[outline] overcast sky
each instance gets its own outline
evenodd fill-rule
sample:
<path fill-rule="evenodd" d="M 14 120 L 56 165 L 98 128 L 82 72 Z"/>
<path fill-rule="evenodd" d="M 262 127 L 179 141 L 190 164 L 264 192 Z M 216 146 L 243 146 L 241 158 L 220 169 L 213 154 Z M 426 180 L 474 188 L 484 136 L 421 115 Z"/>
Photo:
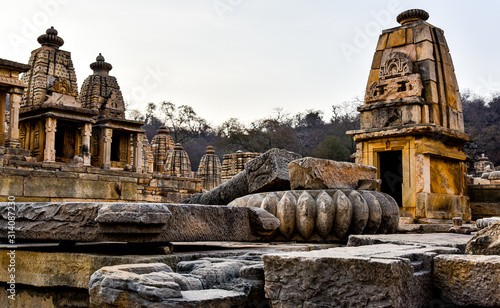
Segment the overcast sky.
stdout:
<path fill-rule="evenodd" d="M 500 1 L 441 1 L 392 0 L 388 1 L 278 0 L 114 0 L 110 1 L 44 0 L 0 0 L 2 9 L 0 45 L 0 58 L 27 63 L 32 50 L 40 47 L 35 39 L 51 26 L 55 27 L 65 42 L 61 49 L 71 52 L 77 75 L 79 87 L 91 72 L 89 66 L 100 51 L 113 68 L 110 74 L 117 78 L 126 100 L 132 102 L 134 108 L 143 109 L 148 102 L 170 101 L 178 105 L 191 105 L 198 114 L 215 125 L 234 116 L 246 123 L 272 114 L 274 108 L 281 107 L 293 114 L 310 109 L 321 109 L 329 117 L 332 105 L 363 95 L 376 43 L 381 30 L 398 26 L 395 16 L 408 8 L 422 8 L 431 14 L 428 22 L 443 29 L 451 51 L 461 90 L 468 89 L 485 96 L 500 90 L 500 59 L 499 55 Z"/>

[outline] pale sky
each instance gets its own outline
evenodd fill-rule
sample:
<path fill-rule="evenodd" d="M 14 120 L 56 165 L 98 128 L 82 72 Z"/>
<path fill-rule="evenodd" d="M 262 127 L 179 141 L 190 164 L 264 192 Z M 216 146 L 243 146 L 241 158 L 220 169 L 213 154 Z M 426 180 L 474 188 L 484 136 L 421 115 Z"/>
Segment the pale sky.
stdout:
<path fill-rule="evenodd" d="M 89 66 L 100 51 L 114 69 L 109 73 L 117 78 L 126 100 L 132 102 L 134 108 L 143 109 L 148 102 L 170 101 L 178 105 L 191 105 L 200 116 L 217 125 L 230 118 L 238 118 L 245 123 L 271 115 L 277 106 L 293 114 L 310 109 L 323 110 L 327 118 L 331 113 L 331 106 L 364 94 L 373 54 L 381 30 L 398 26 L 395 16 L 408 8 L 424 8 L 430 15 L 428 22 L 444 30 L 453 59 L 460 89 L 468 89 L 485 96 L 500 90 L 499 20 L 500 1 L 442 1 L 392 0 L 388 1 L 290 0 L 85 0 L 0 0 L 2 11 L 0 45 L 0 58 L 27 63 L 31 52 L 40 46 L 35 39 L 53 25 L 66 43 L 60 48 L 71 52 L 77 75 L 79 87 L 92 72 Z"/>

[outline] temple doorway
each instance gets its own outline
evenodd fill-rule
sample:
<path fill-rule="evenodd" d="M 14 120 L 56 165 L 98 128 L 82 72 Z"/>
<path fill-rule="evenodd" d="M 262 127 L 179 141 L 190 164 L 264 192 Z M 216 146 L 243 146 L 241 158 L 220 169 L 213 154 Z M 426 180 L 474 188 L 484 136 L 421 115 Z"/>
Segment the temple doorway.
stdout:
<path fill-rule="evenodd" d="M 402 190 L 403 178 L 402 155 L 402 151 L 387 151 L 383 152 L 379 152 L 380 172 L 380 177 L 382 180 L 381 191 L 388 194 L 394 198 L 400 207 L 402 207 Z"/>

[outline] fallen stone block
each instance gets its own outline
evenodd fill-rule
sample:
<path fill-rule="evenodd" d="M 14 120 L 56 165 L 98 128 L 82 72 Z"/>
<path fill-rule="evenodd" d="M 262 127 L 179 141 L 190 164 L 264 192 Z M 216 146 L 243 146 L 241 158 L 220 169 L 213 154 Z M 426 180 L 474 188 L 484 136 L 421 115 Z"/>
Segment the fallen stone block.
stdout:
<path fill-rule="evenodd" d="M 500 307 L 500 294 L 499 290 L 500 282 L 500 256 L 474 255 L 439 255 L 434 260 L 434 269 L 433 273 L 435 285 L 442 290 L 443 294 L 452 301 L 455 305 L 465 306 Z"/>
<path fill-rule="evenodd" d="M 265 210 L 258 208 L 244 208 L 204 205 L 169 204 L 151 203 L 97 203 L 87 202 L 73 203 L 57 202 L 55 203 L 16 203 L 16 220 L 15 225 L 16 239 L 21 239 L 53 241 L 92 242 L 106 241 L 138 243 L 160 243 L 191 241 L 258 241 L 277 229 L 279 225 L 279 220 Z M 9 227 L 9 203 L 0 203 L 0 236 L 6 240 Z"/>
<path fill-rule="evenodd" d="M 467 244 L 466 253 L 470 254 L 485 255 L 500 255 L 500 222 L 496 222 L 488 227 L 478 231 L 474 236 Z"/>
<path fill-rule="evenodd" d="M 237 199 L 228 204 L 228 207 L 239 207 L 262 208 L 278 218 L 280 222 L 279 232 L 270 233 L 268 239 L 279 240 L 307 241 L 311 242 L 320 241 L 332 241 L 345 240 L 349 234 L 376 233 L 394 233 L 399 225 L 399 210 L 397 204 L 391 196 L 380 192 L 370 191 L 342 190 L 290 190 L 288 191 L 270 192 L 248 195 Z"/>
<path fill-rule="evenodd" d="M 291 189 L 354 189 L 358 189 L 358 181 L 364 179 L 375 179 L 377 170 L 375 167 L 345 162 L 339 162 L 331 160 L 308 157 L 292 161 L 289 166 Z"/>
<path fill-rule="evenodd" d="M 217 258 L 204 258 L 194 261 L 184 261 L 177 264 L 177 274 L 168 266 L 161 263 L 139 264 L 132 264 L 104 267 L 92 274 L 89 285 L 90 307 L 108 308 L 115 307 L 245 307 L 258 307 L 267 305 L 268 301 L 264 298 L 264 278 L 262 260 L 256 261 L 252 254 L 237 257 Z"/>
<path fill-rule="evenodd" d="M 286 189 L 290 189 L 290 181 L 288 165 L 292 161 L 301 157 L 301 155 L 281 149 L 274 148 L 251 160 L 245 164 L 245 169 L 229 180 L 203 194 L 195 194 L 190 198 L 183 201 L 183 203 L 196 204 L 219 205 L 226 205 L 235 199 L 255 192 L 272 191 L 276 191 Z"/>
<path fill-rule="evenodd" d="M 251 160 L 245 164 L 245 169 L 247 176 L 249 193 L 253 193 L 271 191 L 287 190 L 290 189 L 290 183 L 289 164 L 295 160 L 301 158 L 302 155 L 281 149 L 274 148 Z"/>
<path fill-rule="evenodd" d="M 439 254 L 447 254 L 459 252 L 454 248 L 383 244 L 371 246 L 337 248 L 307 252 L 295 252 L 263 255 L 265 278 L 265 292 L 273 307 L 398 307 L 404 308 L 428 307 L 432 298 L 432 259 Z"/>

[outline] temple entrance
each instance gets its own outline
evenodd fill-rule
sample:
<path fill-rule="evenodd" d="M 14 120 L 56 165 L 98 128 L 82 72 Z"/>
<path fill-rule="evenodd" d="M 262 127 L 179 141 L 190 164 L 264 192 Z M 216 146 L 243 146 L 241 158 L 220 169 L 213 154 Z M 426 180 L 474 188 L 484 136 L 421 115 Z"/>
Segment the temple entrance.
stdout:
<path fill-rule="evenodd" d="M 402 156 L 402 151 L 387 151 L 383 152 L 379 152 L 380 172 L 380 177 L 382 180 L 381 191 L 388 194 L 394 198 L 400 207 L 402 207 L 402 189 L 403 179 Z"/>
<path fill-rule="evenodd" d="M 61 162 L 70 162 L 76 154 L 75 147 L 76 142 L 77 128 L 69 123 L 60 122 L 57 126 L 57 130 L 55 136 L 55 141 L 56 161 Z"/>

